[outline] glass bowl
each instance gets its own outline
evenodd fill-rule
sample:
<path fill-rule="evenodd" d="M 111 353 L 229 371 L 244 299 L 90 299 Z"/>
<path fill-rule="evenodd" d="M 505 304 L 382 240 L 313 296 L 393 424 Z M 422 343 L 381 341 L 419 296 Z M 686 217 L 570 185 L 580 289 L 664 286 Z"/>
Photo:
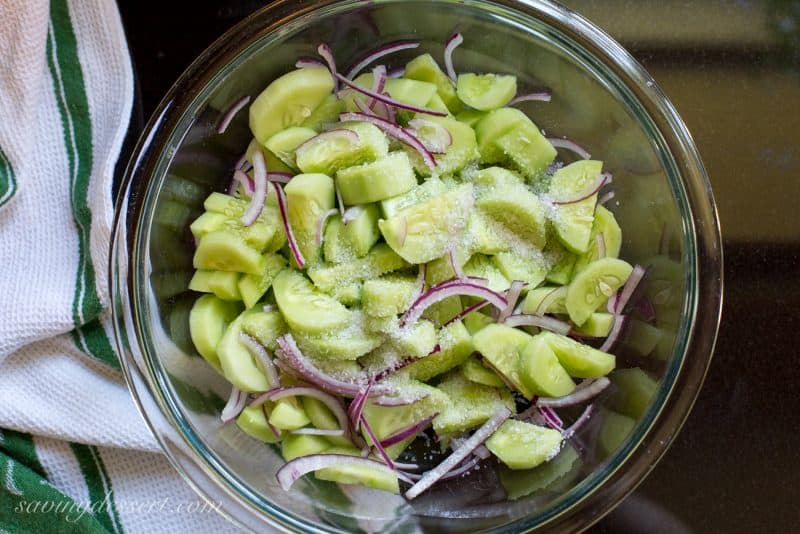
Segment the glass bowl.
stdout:
<path fill-rule="evenodd" d="M 142 136 L 127 169 L 117 207 L 111 262 L 114 323 L 125 373 L 139 408 L 173 465 L 199 494 L 220 505 L 220 510 L 239 525 L 258 531 L 270 526 L 310 532 L 352 531 L 517 532 L 532 529 L 583 530 L 605 514 L 637 485 L 663 455 L 689 413 L 711 359 L 719 321 L 722 286 L 722 257 L 716 209 L 704 168 L 687 129 L 656 83 L 627 52 L 600 30 L 566 8 L 546 1 L 402 0 L 315 2 L 284 0 L 255 13 L 219 39 L 190 66 L 161 103 Z M 201 211 L 205 196 L 228 185 L 233 166 L 250 139 L 246 113 L 238 114 L 224 136 L 214 132 L 223 110 L 243 94 L 255 96 L 272 79 L 292 68 L 298 56 L 313 56 L 319 42 L 329 42 L 340 65 L 350 66 L 368 49 L 398 39 L 421 40 L 422 49 L 441 59 L 447 37 L 459 30 L 466 40 L 455 56 L 458 71 L 515 73 L 523 90 L 547 87 L 554 95 L 549 103 L 530 102 L 520 105 L 548 135 L 566 136 L 581 143 L 614 174 L 615 198 L 607 204 L 623 227 L 622 257 L 649 268 L 640 292 L 654 307 L 655 321 L 631 321 L 617 350 L 619 367 L 639 367 L 650 379 L 638 379 L 635 371 L 620 379 L 597 401 L 599 409 L 573 442 L 584 443 L 546 468 L 512 474 L 495 468 L 481 469 L 408 502 L 399 496 L 303 477 L 288 493 L 279 488 L 274 475 L 283 462 L 277 449 L 248 437 L 234 425 L 223 425 L 218 417 L 230 387 L 194 351 L 188 336 L 188 311 L 197 295 L 185 290 L 192 272 L 193 241 L 186 227 Z M 389 58 L 390 66 L 401 66 L 418 52 L 411 50 Z"/>

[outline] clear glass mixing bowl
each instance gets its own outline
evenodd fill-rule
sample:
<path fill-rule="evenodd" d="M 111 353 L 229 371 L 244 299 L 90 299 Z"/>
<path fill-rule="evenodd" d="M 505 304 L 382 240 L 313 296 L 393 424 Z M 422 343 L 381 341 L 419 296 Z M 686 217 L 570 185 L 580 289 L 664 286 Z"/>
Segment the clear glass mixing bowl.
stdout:
<path fill-rule="evenodd" d="M 465 532 L 481 531 L 516 532 L 532 529 L 580 530 L 592 524 L 630 492 L 655 465 L 677 433 L 697 395 L 713 351 L 721 304 L 721 249 L 717 217 L 707 177 L 689 132 L 657 85 L 629 54 L 600 30 L 567 9 L 547 1 L 399 0 L 316 2 L 284 0 L 257 12 L 219 39 L 179 79 L 151 119 L 129 165 L 118 202 L 111 263 L 113 307 L 117 339 L 127 379 L 143 415 L 175 467 L 194 488 L 240 525 L 259 531 L 270 525 L 300 531 Z M 280 489 L 274 475 L 283 462 L 277 449 L 249 438 L 234 425 L 223 426 L 218 416 L 230 387 L 194 351 L 188 337 L 188 312 L 195 296 L 185 289 L 192 272 L 193 243 L 186 227 L 201 212 L 203 197 L 228 185 L 233 166 L 250 139 L 245 113 L 239 114 L 225 135 L 214 133 L 222 111 L 242 94 L 256 95 L 274 78 L 292 68 L 297 57 L 314 55 L 318 42 L 329 42 L 341 66 L 349 66 L 370 48 L 398 39 L 421 40 L 422 49 L 441 59 L 445 40 L 456 29 L 466 40 L 455 56 L 458 71 L 515 73 L 523 89 L 546 87 L 554 93 L 551 103 L 525 103 L 523 108 L 548 135 L 568 136 L 582 144 L 613 173 L 616 197 L 609 205 L 623 229 L 622 257 L 650 268 L 642 289 L 656 307 L 655 329 L 628 328 L 617 351 L 621 367 L 643 367 L 655 381 L 647 394 L 649 400 L 633 409 L 612 392 L 598 401 L 601 408 L 578 437 L 587 445 L 567 463 L 521 475 L 508 484 L 495 469 L 482 469 L 407 503 L 402 497 L 364 489 L 344 488 L 306 476 L 287 493 Z M 416 50 L 390 58 L 393 66 L 404 64 Z M 619 410 L 631 417 L 627 426 L 612 422 Z"/>

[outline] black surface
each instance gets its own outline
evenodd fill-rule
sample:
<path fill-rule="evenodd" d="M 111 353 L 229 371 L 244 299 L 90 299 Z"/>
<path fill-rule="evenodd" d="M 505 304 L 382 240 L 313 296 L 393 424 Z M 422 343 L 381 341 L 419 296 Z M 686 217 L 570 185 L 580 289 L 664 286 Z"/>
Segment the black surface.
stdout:
<path fill-rule="evenodd" d="M 630 16 L 656 27 L 672 24 L 676 35 L 693 22 L 680 18 L 708 15 L 709 33 L 723 33 L 717 16 L 755 18 L 755 13 L 767 13 L 766 26 L 773 25 L 783 33 L 762 43 L 734 37 L 720 40 L 655 42 L 647 39 L 608 30 L 632 51 L 663 87 L 693 133 L 707 167 L 721 215 L 725 257 L 725 303 L 717 349 L 705 385 L 685 427 L 667 454 L 637 491 L 592 530 L 601 533 L 634 532 L 800 532 L 800 444 L 798 424 L 800 420 L 800 232 L 800 68 L 800 2 L 733 0 L 709 2 L 672 2 L 677 10 L 671 20 L 663 20 L 659 3 L 570 1 L 577 11 L 595 12 L 600 5 L 603 10 L 595 22 Z M 255 1 L 137 1 L 121 2 L 120 6 L 141 90 L 140 111 L 147 116 L 180 73 L 214 39 L 261 4 Z M 691 4 L 692 14 L 679 12 Z"/>

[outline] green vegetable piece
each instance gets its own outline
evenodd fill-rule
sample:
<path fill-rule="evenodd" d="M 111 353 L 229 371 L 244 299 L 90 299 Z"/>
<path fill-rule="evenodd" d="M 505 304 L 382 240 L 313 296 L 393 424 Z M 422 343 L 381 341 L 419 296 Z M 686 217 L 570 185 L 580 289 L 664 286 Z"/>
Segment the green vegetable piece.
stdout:
<path fill-rule="evenodd" d="M 395 151 L 380 159 L 359 166 L 349 167 L 339 170 L 336 175 L 336 182 L 345 204 L 365 204 L 391 198 L 406 193 L 418 184 L 406 151 Z"/>
<path fill-rule="evenodd" d="M 504 276 L 490 257 L 479 254 L 475 254 L 463 267 L 464 273 L 468 276 L 483 278 L 488 280 L 488 287 L 494 291 L 499 292 L 505 291 L 510 287 L 511 281 Z"/>
<path fill-rule="evenodd" d="M 344 305 L 352 307 L 359 306 L 361 302 L 361 297 L 362 283 L 359 281 L 344 284 L 335 288 L 330 294 L 334 298 Z"/>
<path fill-rule="evenodd" d="M 475 133 L 471 127 L 450 117 L 437 117 L 426 115 L 421 115 L 417 117 L 426 123 L 438 125 L 447 129 L 452 140 L 451 144 L 446 148 L 444 154 L 433 154 L 437 165 L 433 171 L 424 162 L 419 154 L 411 148 L 406 148 L 416 171 L 423 176 L 430 176 L 434 171 L 437 175 L 442 176 L 456 173 L 473 162 L 479 159 L 479 155 Z M 417 135 L 423 143 L 430 142 L 435 130 L 431 127 L 417 128 Z"/>
<path fill-rule="evenodd" d="M 441 69 L 431 55 L 426 53 L 416 57 L 406 65 L 404 75 L 405 78 L 431 83 L 435 85 L 438 95 L 451 113 L 458 113 L 463 107 L 457 96 L 451 80 Z"/>
<path fill-rule="evenodd" d="M 398 330 L 394 333 L 393 342 L 401 353 L 414 357 L 425 357 L 433 351 L 437 343 L 437 335 L 436 328 L 432 322 L 425 320 L 419 320 L 416 324 L 407 326 Z"/>
<path fill-rule="evenodd" d="M 485 360 L 526 398 L 531 400 L 533 393 L 522 380 L 518 373 L 519 366 L 520 352 L 533 337 L 517 329 L 498 324 L 490 324 L 473 335 L 473 343 L 475 350 L 479 352 Z"/>
<path fill-rule="evenodd" d="M 190 230 L 195 238 L 199 240 L 208 233 L 222 228 L 228 219 L 224 214 L 212 212 L 203 212 L 190 226 Z"/>
<path fill-rule="evenodd" d="M 505 383 L 494 371 L 484 366 L 478 358 L 473 357 L 468 359 L 461 367 L 461 371 L 466 378 L 471 381 L 480 384 L 493 387 L 504 387 Z"/>
<path fill-rule="evenodd" d="M 554 296 L 544 311 L 546 313 L 563 314 L 567 313 L 565 301 L 566 297 L 566 288 L 550 286 L 543 286 L 529 291 L 526 296 L 522 304 L 522 313 L 527 314 L 535 314 L 543 300 L 549 296 L 555 291 L 559 292 L 558 296 Z"/>
<path fill-rule="evenodd" d="M 432 198 L 427 201 L 405 209 L 391 218 L 379 221 L 379 227 L 388 245 L 407 262 L 416 264 L 428 262 L 444 255 L 448 249 L 448 244 L 456 238 L 464 228 L 473 205 L 472 188 L 471 184 L 463 184 L 447 192 Z"/>
<path fill-rule="evenodd" d="M 313 264 L 319 257 L 321 248 L 316 239 L 317 227 L 321 216 L 335 205 L 334 183 L 330 177 L 323 174 L 301 174 L 295 176 L 285 187 L 287 202 L 288 219 L 301 252 L 307 264 Z"/>
<path fill-rule="evenodd" d="M 260 343 L 265 346 L 268 350 L 273 351 L 278 348 L 276 341 L 278 337 L 286 334 L 289 330 L 280 312 L 276 310 L 265 312 L 264 311 L 252 310 L 243 317 L 242 324 L 242 331 L 256 339 Z"/>
<path fill-rule="evenodd" d="M 664 337 L 664 333 L 662 329 L 637 319 L 632 319 L 627 327 L 624 342 L 625 346 L 644 356 L 652 354 Z"/>
<path fill-rule="evenodd" d="M 473 350 L 472 340 L 470 334 L 461 321 L 456 321 L 440 329 L 438 336 L 439 351 L 428 355 L 407 367 L 406 370 L 412 378 L 426 381 L 460 365 L 469 357 Z"/>
<path fill-rule="evenodd" d="M 613 394 L 609 403 L 611 408 L 623 414 L 638 420 L 643 414 L 649 405 L 658 388 L 658 382 L 649 376 L 646 372 L 639 368 L 629 368 L 627 369 L 619 369 L 610 374 L 609 378 L 616 389 Z"/>
<path fill-rule="evenodd" d="M 438 178 L 431 178 L 416 186 L 406 193 L 380 202 L 381 207 L 384 217 L 388 218 L 392 217 L 405 209 L 430 199 L 447 191 L 447 186 Z"/>
<path fill-rule="evenodd" d="M 387 273 L 408 267 L 408 263 L 383 242 L 372 247 L 367 255 L 362 258 L 334 265 L 319 264 L 308 269 L 308 274 L 318 289 L 327 292 L 333 292 L 339 285 L 377 278 Z"/>
<path fill-rule="evenodd" d="M 574 478 L 570 474 L 576 474 L 581 465 L 580 457 L 573 447 L 566 445 L 556 457 L 531 470 L 512 470 L 501 466 L 499 474 L 501 483 L 506 491 L 509 500 L 516 500 L 541 490 L 558 491 L 554 486 L 568 482 Z"/>
<path fill-rule="evenodd" d="M 338 465 L 317 470 L 315 474 L 317 479 L 345 484 L 354 484 L 373 488 L 397 494 L 399 493 L 399 482 L 396 474 L 389 468 L 378 468 L 369 466 L 348 464 L 344 462 Z M 360 456 L 360 450 L 353 448 L 345 448 L 333 447 L 323 452 L 327 454 L 342 454 L 352 456 Z"/>
<path fill-rule="evenodd" d="M 513 131 L 520 125 L 531 121 L 521 110 L 513 108 L 502 108 L 487 113 L 474 125 L 481 161 L 486 164 L 499 163 L 504 161 L 505 156 L 500 148 L 495 144 L 496 140 L 505 134 Z"/>
<path fill-rule="evenodd" d="M 270 411 L 269 420 L 270 424 L 281 430 L 292 430 L 303 427 L 309 424 L 310 420 L 305 413 L 297 398 L 293 397 L 285 397 L 277 400 Z"/>
<path fill-rule="evenodd" d="M 356 133 L 358 140 L 354 141 L 345 137 L 321 136 L 305 145 L 302 150 L 296 157 L 297 166 L 303 173 L 320 173 L 333 176 L 340 170 L 349 167 L 375 161 L 387 155 L 388 151 L 388 142 L 385 135 L 375 125 L 364 122 L 352 122 L 341 125 L 341 128 L 350 130 Z"/>
<path fill-rule="evenodd" d="M 469 176 L 469 178 L 479 191 L 481 193 L 488 189 L 498 187 L 518 185 L 523 185 L 524 182 L 521 176 L 514 172 L 505 168 L 496 166 L 493 166 L 472 172 Z"/>
<path fill-rule="evenodd" d="M 478 312 L 474 312 L 464 317 L 463 321 L 465 326 L 471 335 L 473 335 L 485 327 L 496 322 L 491 316 Z"/>
<path fill-rule="evenodd" d="M 463 309 L 461 299 L 462 298 L 456 295 L 445 299 L 432 305 L 425 311 L 424 316 L 435 322 L 437 324 L 446 324 L 460 313 Z"/>
<path fill-rule="evenodd" d="M 512 252 L 501 252 L 492 257 L 494 263 L 505 278 L 512 281 L 518 280 L 526 283 L 528 288 L 534 288 L 544 281 L 546 274 L 546 267 L 542 258 L 531 258 Z"/>
<path fill-rule="evenodd" d="M 236 423 L 245 433 L 254 438 L 267 443 L 275 443 L 281 440 L 275 435 L 269 426 L 261 406 L 252 407 L 246 406 L 237 418 Z"/>
<path fill-rule="evenodd" d="M 602 233 L 602 240 L 605 247 L 605 257 L 617 258 L 620 252 L 622 239 L 621 230 L 614 216 L 611 212 L 601 205 L 597 204 L 595 209 L 593 222 L 587 251 L 578 257 L 574 267 L 576 272 L 580 271 L 590 263 L 598 259 L 597 236 Z"/>
<path fill-rule="evenodd" d="M 333 430 L 340 429 L 339 422 L 328 407 L 322 402 L 312 397 L 304 396 L 301 399 L 304 410 L 311 422 L 311 425 L 315 428 L 326 430 Z M 326 440 L 330 443 L 336 446 L 352 447 L 352 444 L 346 436 L 326 436 Z"/>
<path fill-rule="evenodd" d="M 547 168 L 554 160 L 557 154 L 555 149 L 542 134 L 537 126 L 529 120 L 519 123 L 516 128 L 506 133 L 495 140 L 494 145 L 511 166 L 531 180 L 539 179 Z"/>
<path fill-rule="evenodd" d="M 544 247 L 546 241 L 544 208 L 538 198 L 523 185 L 510 185 L 502 187 L 497 187 L 487 192 L 477 200 L 476 206 L 493 219 L 521 238 L 529 242 L 538 248 Z"/>
<path fill-rule="evenodd" d="M 505 421 L 486 442 L 486 447 L 502 462 L 511 469 L 530 469 L 552 459 L 560 452 L 563 440 L 560 432 L 556 430 L 521 421 L 511 419 Z"/>
<path fill-rule="evenodd" d="M 457 120 L 475 128 L 478 122 L 487 115 L 487 112 L 478 110 L 471 109 L 467 109 L 457 113 L 456 118 Z"/>
<path fill-rule="evenodd" d="M 352 320 L 352 315 L 350 311 L 330 296 L 326 295 L 313 286 L 302 274 L 293 270 L 285 269 L 279 273 L 273 282 L 273 290 L 277 304 L 286 321 L 292 329 L 310 334 L 320 334 L 337 330 L 342 328 Z"/>
<path fill-rule="evenodd" d="M 322 131 L 328 126 L 337 122 L 339 115 L 345 109 L 343 101 L 333 94 L 328 94 L 322 101 L 300 125 L 318 131 Z"/>
<path fill-rule="evenodd" d="M 397 315 L 406 311 L 411 303 L 411 299 L 417 287 L 416 277 L 407 275 L 389 275 L 384 277 L 365 281 L 362 290 L 362 305 L 365 313 L 374 317 L 384 317 Z"/>
<path fill-rule="evenodd" d="M 567 337 L 550 332 L 543 332 L 537 336 L 545 337 L 547 343 L 555 354 L 560 364 L 571 377 L 582 378 L 598 378 L 606 375 L 614 369 L 616 362 L 615 356 L 598 350 Z"/>
<path fill-rule="evenodd" d="M 602 421 L 598 437 L 598 444 L 600 452 L 605 456 L 609 456 L 617 450 L 623 443 L 633 430 L 636 424 L 636 419 L 615 412 L 610 410 L 602 410 Z"/>
<path fill-rule="evenodd" d="M 573 329 L 576 334 L 588 337 L 607 337 L 612 329 L 614 321 L 614 317 L 612 314 L 603 312 L 595 312 L 588 318 L 584 324 Z"/>
<path fill-rule="evenodd" d="M 380 217 L 380 210 L 377 204 L 369 204 L 364 206 L 358 215 L 343 226 L 344 237 L 351 247 L 358 258 L 365 257 L 381 236 L 378 226 L 378 221 Z"/>
<path fill-rule="evenodd" d="M 513 99 L 517 90 L 516 77 L 511 75 L 483 74 L 466 73 L 458 75 L 456 90 L 458 96 L 463 103 L 475 109 L 483 111 L 490 111 L 503 107 Z"/>
<path fill-rule="evenodd" d="M 277 132 L 270 137 L 265 143 L 266 148 L 285 164 L 293 169 L 297 168 L 295 156 L 295 150 L 302 144 L 317 135 L 316 131 L 310 128 L 298 126 L 294 126 Z"/>
<path fill-rule="evenodd" d="M 250 393 L 268 391 L 272 386 L 248 349 L 240 343 L 241 327 L 244 317 L 249 312 L 244 312 L 228 325 L 216 348 L 223 373 L 226 379 L 242 391 Z"/>
<path fill-rule="evenodd" d="M 420 107 L 424 107 L 437 92 L 437 87 L 435 84 L 407 78 L 386 78 L 384 89 L 391 98 L 410 105 Z M 359 98 L 366 103 L 369 98 L 359 94 L 352 90 L 348 90 L 349 94 L 344 98 L 348 111 L 359 111 L 353 102 L 354 98 Z M 370 89 L 373 85 L 373 75 L 370 73 L 365 73 L 358 76 L 354 81 L 359 86 Z M 400 109 L 400 119 L 408 119 L 408 114 Z"/>
<path fill-rule="evenodd" d="M 573 391 L 576 386 L 562 365 L 548 342 L 548 337 L 540 334 L 533 337 L 524 347 L 520 353 L 518 373 L 521 379 L 535 395 L 548 397 L 559 397 L 567 395 Z"/>
<path fill-rule="evenodd" d="M 502 405 L 514 411 L 514 401 L 507 388 L 494 388 L 475 383 L 470 381 L 459 372 L 449 373 L 439 384 L 438 388 L 447 395 L 450 401 L 433 423 L 433 427 L 438 435 L 446 434 L 451 435 L 457 432 L 462 432 L 481 425 L 494 415 Z"/>
<path fill-rule="evenodd" d="M 332 444 L 326 438 L 322 436 L 303 434 L 287 434 L 281 442 L 281 451 L 284 458 L 287 462 L 299 457 L 304 456 L 322 453 L 331 448 Z"/>
<path fill-rule="evenodd" d="M 550 269 L 546 276 L 546 281 L 552 284 L 561 285 L 567 285 L 572 278 L 577 258 L 577 256 L 569 251 L 557 240 L 550 240 L 545 249 L 545 253 L 555 256 L 555 262 Z"/>
<path fill-rule="evenodd" d="M 425 108 L 441 112 L 450 115 L 450 112 L 447 106 L 438 93 L 432 96 L 430 100 L 426 103 Z"/>
<path fill-rule="evenodd" d="M 193 305 L 189 315 L 189 323 L 191 339 L 199 354 L 214 367 L 217 371 L 222 372 L 216 348 L 230 322 L 234 320 L 241 310 L 241 306 L 237 303 L 224 301 L 213 295 L 203 295 L 197 299 Z"/>
<path fill-rule="evenodd" d="M 553 222 L 557 237 L 566 248 L 577 254 L 582 254 L 588 251 L 595 214 L 595 208 L 597 201 L 597 192 L 578 202 L 555 205 L 555 213 Z M 549 192 L 550 196 L 555 199 L 571 199 L 590 188 L 602 170 L 602 161 L 582 160 L 561 168 L 556 171 L 551 181 Z"/>
<path fill-rule="evenodd" d="M 340 360 L 354 360 L 370 352 L 382 344 L 384 337 L 367 332 L 364 319 L 359 311 L 352 311 L 352 321 L 342 330 L 329 334 L 318 336 L 310 336 L 297 332 L 295 337 L 299 347 L 303 352 L 320 358 Z"/>
<path fill-rule="evenodd" d="M 265 268 L 261 275 L 244 275 L 238 281 L 238 289 L 247 309 L 252 308 L 264 295 L 271 286 L 272 282 L 277 274 L 286 267 L 287 262 L 284 257 L 277 254 L 265 254 L 264 261 Z"/>
<path fill-rule="evenodd" d="M 632 272 L 632 266 L 626 262 L 613 258 L 604 258 L 588 265 L 584 270 L 577 274 L 569 285 L 565 302 L 571 320 L 578 326 L 582 325 L 590 316 L 596 310 L 624 284 Z"/>
<path fill-rule="evenodd" d="M 267 169 L 271 172 L 285 172 L 294 173 L 295 169 L 288 166 L 254 138 L 252 139 L 245 152 L 245 157 L 248 162 L 252 164 L 253 162 L 253 157 L 256 151 L 260 151 L 264 157 Z"/>
<path fill-rule="evenodd" d="M 330 94 L 334 86 L 334 81 L 327 67 L 312 67 L 292 71 L 272 81 L 259 95 L 250 106 L 249 113 L 250 128 L 257 140 L 262 144 L 274 134 L 291 126 L 299 125 L 311 115 L 313 110 Z"/>
<path fill-rule="evenodd" d="M 194 255 L 193 264 L 196 269 L 239 272 L 251 274 L 260 274 L 264 268 L 264 260 L 258 251 L 248 246 L 246 242 L 240 236 L 224 231 L 215 231 L 207 234 L 200 240 Z"/>

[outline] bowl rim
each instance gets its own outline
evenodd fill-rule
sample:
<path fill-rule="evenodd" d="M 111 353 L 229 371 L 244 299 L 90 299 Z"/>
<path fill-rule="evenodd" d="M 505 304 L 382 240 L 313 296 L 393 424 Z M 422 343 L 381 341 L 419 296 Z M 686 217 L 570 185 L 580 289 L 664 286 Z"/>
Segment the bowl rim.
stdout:
<path fill-rule="evenodd" d="M 682 359 L 667 371 L 674 374 L 671 388 L 661 388 L 662 402 L 654 403 L 634 437 L 615 456 L 615 467 L 566 508 L 555 510 L 535 524 L 525 517 L 496 530 L 537 528 L 583 530 L 603 517 L 640 484 L 673 442 L 695 402 L 712 359 L 721 316 L 723 288 L 723 257 L 719 221 L 708 177 L 688 129 L 667 97 L 646 71 L 620 44 L 582 16 L 550 0 L 484 0 L 470 4 L 494 4 L 531 17 L 563 32 L 621 80 L 654 122 L 664 141 L 680 170 L 680 185 L 691 215 L 683 232 L 693 238 L 694 247 L 688 247 L 689 264 L 693 265 L 696 283 L 687 311 L 691 314 Z M 140 137 L 127 166 L 116 203 L 109 262 L 114 332 L 123 372 L 138 409 L 174 467 L 197 493 L 213 504 L 229 519 L 248 527 L 270 526 L 327 533 L 273 504 L 267 513 L 242 497 L 220 471 L 220 464 L 213 466 L 184 433 L 161 389 L 160 378 L 141 352 L 141 343 L 131 344 L 130 334 L 136 332 L 131 312 L 137 305 L 130 295 L 134 268 L 128 270 L 129 253 L 137 248 L 128 242 L 128 235 L 136 236 L 135 226 L 147 186 L 173 131 L 202 88 L 215 74 L 249 46 L 291 20 L 333 5 L 365 5 L 365 0 L 323 0 L 311 3 L 298 0 L 279 0 L 254 12 L 218 38 L 183 72 L 156 109 Z M 459 0 L 436 0 L 440 3 L 462 4 Z M 373 3 L 395 3 L 403 0 L 379 0 Z M 578 486 L 588 482 L 594 474 L 587 476 Z"/>

